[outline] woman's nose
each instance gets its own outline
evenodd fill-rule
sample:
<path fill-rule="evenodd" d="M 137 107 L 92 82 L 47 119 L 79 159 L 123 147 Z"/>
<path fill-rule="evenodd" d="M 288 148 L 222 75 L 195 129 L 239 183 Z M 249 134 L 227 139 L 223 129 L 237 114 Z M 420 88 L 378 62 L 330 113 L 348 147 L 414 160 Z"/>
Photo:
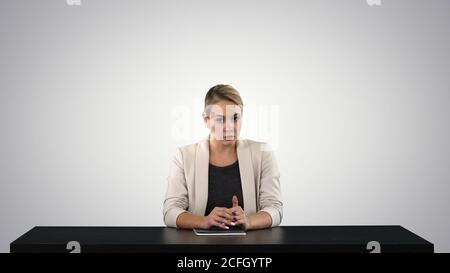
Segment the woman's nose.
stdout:
<path fill-rule="evenodd" d="M 229 120 L 227 120 L 225 124 L 225 128 L 223 129 L 228 130 L 233 130 L 234 128 L 234 122 Z"/>
<path fill-rule="evenodd" d="M 234 131 L 234 124 L 226 124 L 225 129 L 224 127 L 225 131 Z"/>

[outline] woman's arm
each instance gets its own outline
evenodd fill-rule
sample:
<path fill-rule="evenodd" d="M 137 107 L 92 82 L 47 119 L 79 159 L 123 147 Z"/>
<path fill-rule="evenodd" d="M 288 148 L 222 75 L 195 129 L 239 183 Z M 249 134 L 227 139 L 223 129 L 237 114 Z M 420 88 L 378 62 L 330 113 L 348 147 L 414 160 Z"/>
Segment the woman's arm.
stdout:
<path fill-rule="evenodd" d="M 231 224 L 232 226 L 231 220 L 232 222 L 232 214 L 230 209 L 221 207 L 215 207 L 208 216 L 203 216 L 193 215 L 192 213 L 188 212 L 181 213 L 176 220 L 176 226 L 179 228 L 188 229 L 199 228 L 206 229 L 210 228 L 214 226 L 220 227 L 224 229 L 228 229 Z"/>
<path fill-rule="evenodd" d="M 187 229 L 202 228 L 203 226 L 205 216 L 201 216 L 195 215 L 189 212 L 183 212 L 177 217 L 176 221 L 176 225 L 178 228 Z"/>
<path fill-rule="evenodd" d="M 259 198 L 260 212 L 265 212 L 271 216 L 272 222 L 272 227 L 280 225 L 283 215 L 283 206 L 280 183 L 280 175 L 273 151 L 272 153 L 271 149 L 263 151 L 262 158 L 261 177 Z"/>
<path fill-rule="evenodd" d="M 170 173 L 168 179 L 168 185 L 164 202 L 163 213 L 163 219 L 165 224 L 169 227 L 177 227 L 176 223 L 178 216 L 186 212 L 189 204 L 188 199 L 188 189 L 186 184 L 185 175 L 183 167 L 183 156 L 181 150 L 177 148 L 170 167 Z"/>
<path fill-rule="evenodd" d="M 264 211 L 260 211 L 257 213 L 253 214 L 249 216 L 248 217 L 249 226 L 248 229 L 261 229 L 268 228 L 272 226 L 272 219 L 270 215 L 266 212 Z"/>
<path fill-rule="evenodd" d="M 188 200 L 188 189 L 186 184 L 185 175 L 183 167 L 183 156 L 181 150 L 178 148 L 171 165 L 170 174 L 168 178 L 168 186 L 164 203 L 163 214 L 163 220 L 167 226 L 187 229 L 198 228 L 209 228 L 213 226 L 221 227 L 226 229 L 231 223 L 232 217 L 230 209 L 217 207 L 207 216 L 202 216 L 194 215 L 187 211 L 189 203 Z"/>
<path fill-rule="evenodd" d="M 273 154 L 270 150 L 263 150 L 262 159 L 261 181 L 259 199 L 260 209 L 256 214 L 247 215 L 238 204 L 237 197 L 233 197 L 232 203 L 233 203 L 232 211 L 235 225 L 240 225 L 246 229 L 259 229 L 277 226 L 281 223 L 283 212 L 283 204 L 281 198 L 281 193 L 279 177 L 280 177 L 276 161 Z"/>

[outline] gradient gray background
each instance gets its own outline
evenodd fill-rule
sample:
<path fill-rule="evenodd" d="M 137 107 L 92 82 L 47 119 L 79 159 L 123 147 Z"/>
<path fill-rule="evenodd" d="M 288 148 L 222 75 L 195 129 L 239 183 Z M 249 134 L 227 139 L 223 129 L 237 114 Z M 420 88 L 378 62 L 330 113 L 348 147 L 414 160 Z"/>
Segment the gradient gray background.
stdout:
<path fill-rule="evenodd" d="M 275 152 L 279 163 L 285 206 L 283 225 L 311 225 L 400 224 L 434 243 L 436 251 L 450 251 L 450 128 L 450 52 L 450 1 L 383 0 L 381 6 L 368 6 L 365 0 L 334 1 L 136 1 L 82 0 L 82 6 L 68 6 L 64 0 L 32 1 L 0 0 L 0 251 L 9 251 L 9 243 L 36 225 L 162 225 L 162 207 L 170 159 L 177 144 L 171 136 L 174 119 L 170 112 L 176 104 L 191 107 L 192 98 L 201 98 L 213 84 L 230 83 L 240 90 L 246 104 L 280 105 L 279 144 Z"/>

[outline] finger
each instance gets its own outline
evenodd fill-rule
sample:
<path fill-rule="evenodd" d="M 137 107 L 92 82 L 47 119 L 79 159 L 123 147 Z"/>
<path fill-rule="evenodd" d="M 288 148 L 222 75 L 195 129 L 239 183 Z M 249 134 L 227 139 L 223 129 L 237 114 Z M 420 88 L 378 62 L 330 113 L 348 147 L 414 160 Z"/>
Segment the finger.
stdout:
<path fill-rule="evenodd" d="M 234 216 L 232 220 L 232 222 L 236 223 L 236 222 L 241 220 L 245 220 L 246 218 L 245 214 L 241 214 L 243 215 Z"/>
<path fill-rule="evenodd" d="M 223 207 L 220 208 L 219 207 L 217 211 L 223 212 L 227 214 L 232 215 L 231 209 Z"/>
<path fill-rule="evenodd" d="M 224 225 L 231 224 L 231 220 L 226 219 L 222 217 L 216 215 L 213 219 L 218 222 L 221 223 L 226 224 Z"/>
<path fill-rule="evenodd" d="M 224 228 L 228 228 L 228 226 L 224 223 L 224 219 L 223 219 L 219 217 L 215 217 L 217 218 L 213 218 L 212 220 L 215 226 L 218 227 Z"/>
<path fill-rule="evenodd" d="M 219 216 L 228 220 L 231 220 L 232 219 L 232 215 L 225 212 L 217 212 L 215 215 Z"/>
<path fill-rule="evenodd" d="M 232 221 L 236 221 L 237 219 L 241 219 L 243 214 L 235 214 L 234 216 L 233 214 Z"/>
<path fill-rule="evenodd" d="M 218 227 L 225 229 L 229 229 L 229 227 L 222 223 L 215 220 L 212 220 L 212 225 Z"/>
<path fill-rule="evenodd" d="M 236 206 L 238 207 L 233 207 L 229 209 L 232 211 L 236 211 L 243 210 L 241 206 Z"/>
<path fill-rule="evenodd" d="M 246 223 L 245 219 L 241 219 L 237 221 L 236 220 L 235 225 L 245 225 Z"/>
<path fill-rule="evenodd" d="M 221 207 L 214 207 L 213 211 L 215 212 L 222 211 L 227 208 Z"/>
<path fill-rule="evenodd" d="M 238 205 L 238 199 L 236 195 L 233 195 L 232 200 L 232 207 L 237 207 Z"/>
<path fill-rule="evenodd" d="M 233 214 L 232 213 L 231 209 L 225 208 L 218 208 L 216 211 L 216 213 L 221 212 L 219 213 L 224 213 L 228 215 L 229 215 L 230 219 L 231 218 Z"/>
<path fill-rule="evenodd" d="M 230 219 L 225 218 L 220 216 L 215 216 L 218 218 L 213 218 L 217 220 L 215 221 L 221 222 L 227 225 L 230 225 L 233 220 L 232 218 Z"/>
<path fill-rule="evenodd" d="M 232 213 L 232 215 L 236 215 L 241 214 L 244 212 L 242 208 L 243 207 L 238 206 L 236 207 L 234 207 L 230 209 Z"/>
<path fill-rule="evenodd" d="M 227 208 L 223 211 L 226 213 L 231 216 L 233 215 L 232 210 L 232 208 Z"/>

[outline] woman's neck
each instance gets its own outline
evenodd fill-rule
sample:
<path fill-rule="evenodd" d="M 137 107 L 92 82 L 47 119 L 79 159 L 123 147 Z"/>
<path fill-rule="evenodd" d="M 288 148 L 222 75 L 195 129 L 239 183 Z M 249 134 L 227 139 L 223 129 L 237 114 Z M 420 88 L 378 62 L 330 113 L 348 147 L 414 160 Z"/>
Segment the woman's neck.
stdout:
<path fill-rule="evenodd" d="M 228 142 L 230 143 L 224 144 L 221 142 L 211 138 L 209 141 L 210 152 L 212 153 L 219 154 L 232 154 L 236 152 L 236 140 Z"/>
<path fill-rule="evenodd" d="M 223 143 L 214 139 L 210 138 L 209 142 L 210 154 L 210 163 L 217 166 L 226 166 L 230 164 L 231 164 L 237 160 L 236 141 L 229 142 L 224 145 Z"/>

